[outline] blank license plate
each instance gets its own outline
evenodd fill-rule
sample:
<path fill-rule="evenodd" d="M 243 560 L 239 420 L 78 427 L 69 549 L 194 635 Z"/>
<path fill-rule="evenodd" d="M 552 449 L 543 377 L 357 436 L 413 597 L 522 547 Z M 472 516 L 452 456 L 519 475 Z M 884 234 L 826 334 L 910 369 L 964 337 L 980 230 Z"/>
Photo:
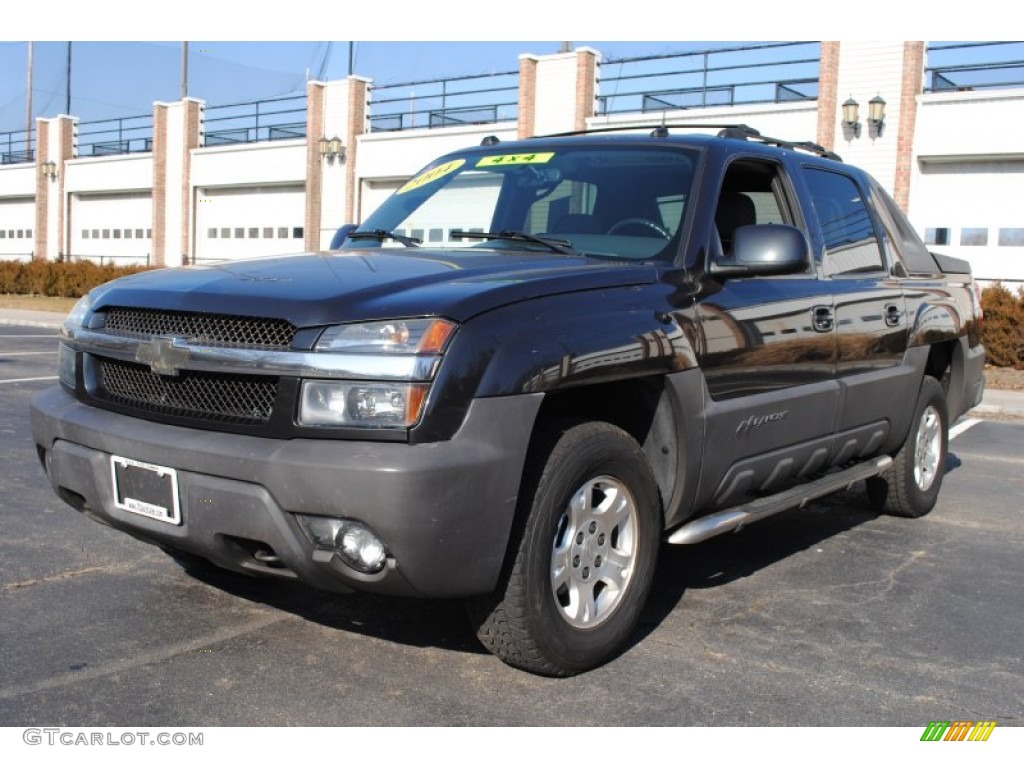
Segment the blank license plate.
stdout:
<path fill-rule="evenodd" d="M 115 507 L 167 523 L 177 525 L 181 523 L 181 516 L 176 471 L 172 468 L 155 465 L 118 456 L 111 456 L 111 469 Z"/>

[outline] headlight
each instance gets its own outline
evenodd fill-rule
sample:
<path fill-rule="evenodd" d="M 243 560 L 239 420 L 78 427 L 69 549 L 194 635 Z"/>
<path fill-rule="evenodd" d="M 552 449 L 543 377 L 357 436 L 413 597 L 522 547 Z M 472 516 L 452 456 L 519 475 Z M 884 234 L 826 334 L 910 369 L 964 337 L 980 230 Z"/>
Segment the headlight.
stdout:
<path fill-rule="evenodd" d="M 362 382 L 327 380 L 305 380 L 302 385 L 299 421 L 301 425 L 314 426 L 396 427 L 409 427 L 417 422 L 429 385 L 424 383 L 380 382 Z"/>
<path fill-rule="evenodd" d="M 315 346 L 317 352 L 352 356 L 353 361 L 362 359 L 366 371 L 381 369 L 362 380 L 307 379 L 302 382 L 298 421 L 303 426 L 409 428 L 418 422 L 429 388 L 429 381 L 435 373 L 443 351 L 456 327 L 451 321 L 437 318 L 416 318 L 334 326 L 323 331 Z M 403 358 L 411 364 L 389 381 L 372 380 L 383 374 L 381 366 L 365 366 L 365 361 L 374 359 L 398 362 Z"/>
<path fill-rule="evenodd" d="M 455 327 L 454 323 L 447 320 L 434 318 L 411 319 L 334 326 L 324 331 L 316 345 L 316 351 L 358 354 L 436 354 L 441 352 Z"/>
<path fill-rule="evenodd" d="M 66 317 L 61 330 L 67 335 L 67 332 L 84 327 L 85 322 L 92 307 L 92 298 L 88 293 L 78 300 Z"/>

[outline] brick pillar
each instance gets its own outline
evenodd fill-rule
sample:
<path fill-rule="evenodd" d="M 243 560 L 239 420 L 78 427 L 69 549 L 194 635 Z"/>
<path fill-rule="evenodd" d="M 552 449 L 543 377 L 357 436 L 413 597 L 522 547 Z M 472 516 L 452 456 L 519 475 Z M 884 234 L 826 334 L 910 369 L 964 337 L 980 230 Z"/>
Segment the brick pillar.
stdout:
<path fill-rule="evenodd" d="M 582 48 L 576 50 L 577 63 L 576 86 L 576 110 L 574 130 L 587 130 L 587 119 L 594 116 L 597 84 L 597 66 L 599 57 L 597 52 L 588 48 Z"/>
<path fill-rule="evenodd" d="M 36 197 L 33 259 L 50 260 L 67 255 L 65 224 L 66 218 L 64 193 L 65 179 L 65 162 L 74 155 L 76 118 L 63 115 L 52 119 L 36 118 Z M 56 165 L 56 177 L 43 176 L 43 164 L 53 161 Z"/>
<path fill-rule="evenodd" d="M 518 111 L 518 126 L 517 135 L 519 139 L 531 137 L 534 133 L 538 57 L 523 53 L 519 58 Z"/>
<path fill-rule="evenodd" d="M 154 106 L 154 118 L 152 151 L 153 175 L 151 198 L 153 207 L 152 222 L 152 265 L 160 267 L 165 265 L 166 251 L 166 242 L 165 231 L 166 227 L 167 169 L 167 139 L 168 105 L 157 102 Z"/>
<path fill-rule="evenodd" d="M 925 43 L 918 41 L 909 41 L 904 43 L 901 87 L 901 108 L 898 125 L 896 165 L 893 194 L 894 200 L 905 213 L 909 210 L 909 199 L 914 137 L 916 125 L 917 96 L 923 92 Z"/>
<path fill-rule="evenodd" d="M 540 56 L 520 55 L 519 110 L 518 134 L 520 138 L 579 130 L 586 128 L 586 120 L 594 115 L 594 100 L 596 95 L 598 52 L 588 48 L 580 48 L 572 52 Z"/>
<path fill-rule="evenodd" d="M 346 80 L 324 83 L 311 81 L 307 87 L 307 138 L 305 238 L 305 249 L 313 251 L 327 249 L 338 227 L 346 223 L 356 223 L 358 137 L 366 132 L 368 112 L 367 104 L 369 79 L 351 75 Z M 341 153 L 335 156 L 321 156 L 320 139 L 336 139 L 340 139 Z"/>
<path fill-rule="evenodd" d="M 304 247 L 308 251 L 319 250 L 322 213 L 322 184 L 324 159 L 320 156 L 319 146 L 321 138 L 326 138 L 324 131 L 324 103 L 326 91 L 326 83 L 311 81 L 307 83 L 306 135 L 307 149 L 305 180 L 305 202 Z"/>
<path fill-rule="evenodd" d="M 45 261 L 49 258 L 50 202 L 51 193 L 50 189 L 52 184 L 51 179 L 43 175 L 42 166 L 48 160 L 50 147 L 49 142 L 48 120 L 37 118 L 36 124 L 35 203 L 35 223 L 33 260 Z"/>
<path fill-rule="evenodd" d="M 184 122 L 182 156 L 182 175 L 180 191 L 180 202 L 182 213 L 182 219 L 180 233 L 180 249 L 183 264 L 191 263 L 194 252 L 194 209 L 191 186 L 191 150 L 198 148 L 201 142 L 201 128 L 203 117 L 204 103 L 193 99 L 188 99 L 183 102 L 183 118 Z"/>
<path fill-rule="evenodd" d="M 191 150 L 200 145 L 203 102 L 189 98 L 182 101 L 167 104 L 159 102 L 154 103 L 153 160 L 153 183 L 152 192 L 153 214 L 152 265 L 157 266 L 178 266 L 189 263 L 192 250 Z"/>
<path fill-rule="evenodd" d="M 366 78 L 348 77 L 348 115 L 346 140 L 347 154 L 346 161 L 344 223 L 354 223 L 356 198 L 358 137 L 367 131 L 369 82 Z"/>
<path fill-rule="evenodd" d="M 835 119 L 838 101 L 838 83 L 840 43 L 831 41 L 823 41 L 820 46 L 819 87 L 818 97 L 816 143 L 828 149 L 834 149 L 835 143 Z"/>

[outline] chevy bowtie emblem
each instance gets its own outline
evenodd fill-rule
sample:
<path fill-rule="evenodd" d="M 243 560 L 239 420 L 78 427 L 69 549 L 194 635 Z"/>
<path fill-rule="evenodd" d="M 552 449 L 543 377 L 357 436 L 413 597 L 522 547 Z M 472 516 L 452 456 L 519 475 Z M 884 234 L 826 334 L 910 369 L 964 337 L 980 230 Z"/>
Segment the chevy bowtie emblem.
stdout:
<path fill-rule="evenodd" d="M 176 344 L 185 343 L 185 339 L 176 337 L 154 337 L 149 341 L 141 341 L 138 345 L 136 353 L 136 361 L 148 364 L 154 373 L 171 376 L 177 376 L 180 368 L 184 367 L 189 358 L 189 350 Z"/>

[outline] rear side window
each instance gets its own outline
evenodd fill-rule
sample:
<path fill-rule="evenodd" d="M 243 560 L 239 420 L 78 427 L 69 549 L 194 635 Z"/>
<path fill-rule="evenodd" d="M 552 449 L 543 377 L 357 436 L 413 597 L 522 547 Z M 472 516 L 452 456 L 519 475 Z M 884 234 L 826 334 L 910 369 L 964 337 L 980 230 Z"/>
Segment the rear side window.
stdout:
<path fill-rule="evenodd" d="M 894 256 L 912 273 L 930 273 L 935 271 L 936 265 L 926 247 L 891 197 L 877 183 L 873 181 L 871 191 L 875 207 Z M 948 230 L 940 230 L 946 233 L 948 244 Z"/>
<path fill-rule="evenodd" d="M 812 168 L 807 168 L 806 180 L 811 193 L 815 214 L 818 220 L 825 246 L 823 261 L 825 274 L 829 276 L 878 271 L 885 269 L 878 239 L 867 206 L 859 189 L 853 179 L 840 173 Z"/>

